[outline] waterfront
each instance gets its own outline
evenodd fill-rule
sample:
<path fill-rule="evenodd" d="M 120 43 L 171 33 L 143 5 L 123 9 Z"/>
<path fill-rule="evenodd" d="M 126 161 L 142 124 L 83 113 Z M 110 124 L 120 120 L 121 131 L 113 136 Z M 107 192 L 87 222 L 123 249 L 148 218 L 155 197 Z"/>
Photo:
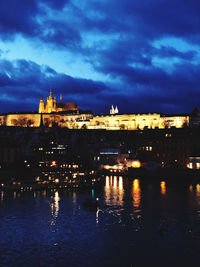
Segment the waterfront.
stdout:
<path fill-rule="evenodd" d="M 123 178 L 122 176 L 106 176 L 104 185 L 100 188 L 81 191 L 60 191 L 56 190 L 7 192 L 1 191 L 0 214 L 0 230 L 1 234 L 0 245 L 0 258 L 1 266 L 145 266 L 149 265 L 162 266 L 188 266 L 198 262 L 197 256 L 200 251 L 200 183 L 185 181 L 157 180 L 153 181 Z M 96 211 L 84 209 L 83 203 L 89 198 L 94 199 L 99 198 L 100 207 Z"/>

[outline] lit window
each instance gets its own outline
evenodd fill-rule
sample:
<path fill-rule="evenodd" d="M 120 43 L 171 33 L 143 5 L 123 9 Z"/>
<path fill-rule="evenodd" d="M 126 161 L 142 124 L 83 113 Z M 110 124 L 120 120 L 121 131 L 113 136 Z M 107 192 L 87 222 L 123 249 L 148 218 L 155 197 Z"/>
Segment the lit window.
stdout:
<path fill-rule="evenodd" d="M 187 164 L 187 167 L 191 169 L 192 169 L 192 163 L 191 162 Z"/>
<path fill-rule="evenodd" d="M 199 162 L 197 163 L 196 164 L 197 169 L 200 169 L 200 163 Z"/>

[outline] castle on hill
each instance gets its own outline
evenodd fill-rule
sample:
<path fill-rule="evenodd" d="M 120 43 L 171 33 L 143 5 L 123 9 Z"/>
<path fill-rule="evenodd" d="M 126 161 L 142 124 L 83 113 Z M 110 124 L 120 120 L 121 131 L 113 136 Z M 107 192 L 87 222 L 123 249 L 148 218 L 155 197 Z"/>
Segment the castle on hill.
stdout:
<path fill-rule="evenodd" d="M 39 103 L 39 112 L 19 112 L 3 114 L 0 114 L 0 126 L 8 126 L 31 127 L 39 127 L 41 123 L 41 117 L 44 126 L 49 127 L 56 125 L 60 127 L 71 129 L 94 129 L 117 130 L 126 130 L 160 129 L 175 127 L 177 128 L 190 127 L 200 127 L 200 112 L 196 109 L 190 114 L 173 114 L 151 113 L 137 113 L 125 114 L 119 113 L 118 107 L 111 106 L 109 114 L 101 115 L 95 115 L 90 111 L 79 109 L 75 102 L 65 103 L 62 102 L 62 96 L 60 96 L 60 101 L 57 103 L 51 88 L 50 93 L 45 102 L 42 96 Z"/>
<path fill-rule="evenodd" d="M 67 103 L 63 103 L 62 100 L 62 95 L 60 95 L 60 103 L 56 103 L 56 99 L 53 95 L 52 88 L 50 91 L 50 95 L 51 96 L 47 97 L 46 104 L 44 102 L 43 97 L 41 97 L 39 105 L 39 113 L 47 113 L 60 112 L 73 111 L 77 111 L 79 110 L 76 103 L 75 102 Z"/>

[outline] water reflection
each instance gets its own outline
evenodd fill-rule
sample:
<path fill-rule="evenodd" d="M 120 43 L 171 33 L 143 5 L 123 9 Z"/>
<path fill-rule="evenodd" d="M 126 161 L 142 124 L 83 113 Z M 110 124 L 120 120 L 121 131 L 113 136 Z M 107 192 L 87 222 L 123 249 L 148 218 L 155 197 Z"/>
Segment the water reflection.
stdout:
<path fill-rule="evenodd" d="M 134 179 L 133 181 L 132 192 L 133 204 L 134 208 L 138 208 L 140 206 L 141 200 L 141 192 L 140 183 L 139 179 Z"/>
<path fill-rule="evenodd" d="M 193 192 L 193 186 L 191 184 L 189 187 L 190 192 Z"/>
<path fill-rule="evenodd" d="M 122 176 L 116 177 L 118 176 L 106 176 L 105 187 L 105 198 L 106 204 L 111 205 L 118 205 L 122 206 L 123 204 L 124 189 L 123 186 L 123 180 Z"/>
<path fill-rule="evenodd" d="M 1 191 L 1 203 L 3 203 L 4 197 L 4 191 Z"/>
<path fill-rule="evenodd" d="M 164 195 L 166 194 L 166 182 L 165 181 L 161 181 L 160 184 L 160 186 L 161 194 Z"/>
<path fill-rule="evenodd" d="M 196 196 L 199 197 L 200 197 L 200 184 L 197 184 L 196 187 Z"/>
<path fill-rule="evenodd" d="M 58 191 L 56 191 L 53 199 L 55 201 L 50 204 L 51 210 L 52 219 L 51 220 L 51 225 L 55 225 L 57 217 L 58 217 L 59 211 L 59 203 L 60 199 Z"/>
<path fill-rule="evenodd" d="M 96 215 L 96 224 L 100 223 L 99 222 L 99 210 L 100 212 L 99 208 L 97 208 Z"/>
<path fill-rule="evenodd" d="M 73 205 L 73 215 L 75 215 L 76 211 L 76 206 L 77 196 L 76 192 L 73 192 L 73 201 L 72 199 Z"/>

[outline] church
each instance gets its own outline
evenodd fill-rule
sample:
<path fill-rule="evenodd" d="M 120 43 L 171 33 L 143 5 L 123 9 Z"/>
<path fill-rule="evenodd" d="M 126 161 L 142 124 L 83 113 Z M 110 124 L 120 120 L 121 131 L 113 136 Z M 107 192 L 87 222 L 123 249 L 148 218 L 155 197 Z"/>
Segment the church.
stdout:
<path fill-rule="evenodd" d="M 62 100 L 62 94 L 60 97 L 60 103 L 56 103 L 56 99 L 53 95 L 52 88 L 50 91 L 50 95 L 51 96 L 47 97 L 46 104 L 44 102 L 43 97 L 41 97 L 39 105 L 39 113 L 43 113 L 64 112 L 73 111 L 77 111 L 79 110 L 76 103 L 75 102 L 67 103 L 63 103 Z"/>

